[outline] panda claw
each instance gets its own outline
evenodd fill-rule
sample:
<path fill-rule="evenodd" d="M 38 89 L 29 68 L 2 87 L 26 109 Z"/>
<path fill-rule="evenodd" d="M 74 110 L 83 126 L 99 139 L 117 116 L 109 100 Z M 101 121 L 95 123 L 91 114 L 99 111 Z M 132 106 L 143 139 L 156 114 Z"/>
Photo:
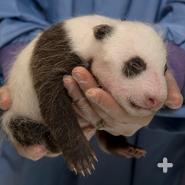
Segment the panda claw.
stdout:
<path fill-rule="evenodd" d="M 94 171 L 95 169 L 95 167 L 93 163 L 91 163 L 91 166 Z"/>
<path fill-rule="evenodd" d="M 91 174 L 91 172 L 89 168 L 87 168 L 87 171 L 90 176 Z"/>
<path fill-rule="evenodd" d="M 77 172 L 76 168 L 73 168 L 73 170 L 77 176 Z"/>
<path fill-rule="evenodd" d="M 85 174 L 83 170 L 82 169 L 81 173 L 85 178 Z"/>
<path fill-rule="evenodd" d="M 93 157 L 96 162 L 98 162 L 98 161 L 97 157 L 93 154 Z"/>

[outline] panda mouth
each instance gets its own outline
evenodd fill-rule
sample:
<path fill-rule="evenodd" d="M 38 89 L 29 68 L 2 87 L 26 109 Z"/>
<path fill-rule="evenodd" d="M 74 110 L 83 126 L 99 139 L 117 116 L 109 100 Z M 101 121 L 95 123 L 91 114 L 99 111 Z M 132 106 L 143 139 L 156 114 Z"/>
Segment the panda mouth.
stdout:
<path fill-rule="evenodd" d="M 130 100 L 130 105 L 135 108 L 137 109 L 141 109 L 142 107 L 136 104 L 135 102 L 131 101 Z"/>
<path fill-rule="evenodd" d="M 149 108 L 143 107 L 135 103 L 135 102 L 131 100 L 129 101 L 131 106 L 131 107 L 136 108 L 134 109 L 141 110 L 141 109 L 144 110 L 151 111 L 151 109 Z"/>

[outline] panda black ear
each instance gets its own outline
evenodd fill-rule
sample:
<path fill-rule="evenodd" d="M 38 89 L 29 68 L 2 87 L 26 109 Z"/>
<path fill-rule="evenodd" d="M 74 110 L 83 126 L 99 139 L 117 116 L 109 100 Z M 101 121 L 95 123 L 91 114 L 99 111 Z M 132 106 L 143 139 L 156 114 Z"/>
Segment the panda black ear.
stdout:
<path fill-rule="evenodd" d="M 113 29 L 113 27 L 105 24 L 100 24 L 102 25 L 95 26 L 93 30 L 94 31 L 94 35 L 97 40 L 101 40 L 110 35 Z"/>

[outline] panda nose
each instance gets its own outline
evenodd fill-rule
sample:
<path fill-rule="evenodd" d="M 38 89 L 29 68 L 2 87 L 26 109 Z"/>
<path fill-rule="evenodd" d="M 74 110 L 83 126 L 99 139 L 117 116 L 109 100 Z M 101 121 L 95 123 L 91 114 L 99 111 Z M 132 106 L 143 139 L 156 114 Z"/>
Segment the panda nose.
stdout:
<path fill-rule="evenodd" d="M 147 98 L 146 96 L 145 103 L 146 108 L 151 109 L 156 109 L 160 107 L 162 105 L 161 101 L 160 101 L 154 96 L 148 96 Z"/>

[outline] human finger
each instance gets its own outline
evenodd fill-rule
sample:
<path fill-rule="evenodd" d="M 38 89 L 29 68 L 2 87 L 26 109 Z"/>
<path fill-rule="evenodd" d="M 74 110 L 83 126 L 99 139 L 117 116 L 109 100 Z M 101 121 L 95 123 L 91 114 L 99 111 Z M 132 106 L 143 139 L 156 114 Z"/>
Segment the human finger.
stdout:
<path fill-rule="evenodd" d="M 3 110 L 7 110 L 11 105 L 11 101 L 10 92 L 8 86 L 4 85 L 6 86 L 2 86 L 0 89 L 0 108 Z"/>
<path fill-rule="evenodd" d="M 65 76 L 64 80 L 63 78 L 64 84 L 64 85 L 66 88 L 70 97 L 73 99 L 73 103 L 74 105 L 73 107 L 76 113 L 78 114 L 86 120 L 92 122 L 90 123 L 95 123 L 100 119 L 98 115 L 92 108 L 80 90 L 79 87 L 76 82 L 72 77 L 73 76 Z"/>
<path fill-rule="evenodd" d="M 78 121 L 81 126 L 81 128 L 86 138 L 89 140 L 91 139 L 93 135 L 95 135 L 96 130 L 94 126 L 90 123 L 86 121 L 86 120 L 81 117 L 78 117 Z"/>
<path fill-rule="evenodd" d="M 183 96 L 182 96 L 177 84 L 171 72 L 169 71 L 171 70 L 167 70 L 166 73 L 165 78 L 166 76 L 167 86 L 167 93 L 168 91 L 167 99 L 165 103 L 165 105 L 172 109 L 177 109 L 181 107 L 183 102 Z"/>
<path fill-rule="evenodd" d="M 72 76 L 77 82 L 83 92 L 84 92 L 89 89 L 92 88 L 98 87 L 98 85 L 95 80 L 91 74 L 86 68 L 82 67 L 77 67 L 75 68 L 74 68 L 72 72 Z"/>
<path fill-rule="evenodd" d="M 35 145 L 26 147 L 21 145 L 17 143 L 14 143 L 14 145 L 16 149 L 19 154 L 20 155 L 28 159 L 35 161 L 40 159 L 46 155 L 47 155 L 47 149 L 42 145 Z"/>
<path fill-rule="evenodd" d="M 73 100 L 73 102 L 77 101 L 83 97 L 83 96 L 76 82 L 75 81 L 72 77 L 73 76 L 67 75 L 65 75 L 63 79 L 64 85 L 68 92 L 68 93 Z"/>

